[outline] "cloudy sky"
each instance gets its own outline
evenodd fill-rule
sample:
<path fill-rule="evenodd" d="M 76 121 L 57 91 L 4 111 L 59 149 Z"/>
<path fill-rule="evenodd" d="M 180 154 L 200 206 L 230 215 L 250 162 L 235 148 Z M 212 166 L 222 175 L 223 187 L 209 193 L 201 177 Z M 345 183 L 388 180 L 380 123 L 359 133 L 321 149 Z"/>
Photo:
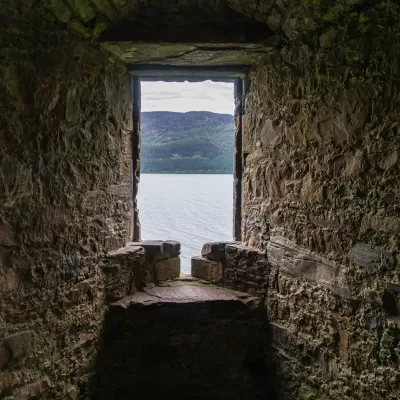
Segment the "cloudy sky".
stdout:
<path fill-rule="evenodd" d="M 234 110 L 233 83 L 224 83 L 218 82 L 206 81 L 204 82 L 141 82 L 142 94 L 142 111 L 172 111 L 177 112 L 200 111 L 211 111 L 216 113 L 229 114 L 233 114 Z"/>

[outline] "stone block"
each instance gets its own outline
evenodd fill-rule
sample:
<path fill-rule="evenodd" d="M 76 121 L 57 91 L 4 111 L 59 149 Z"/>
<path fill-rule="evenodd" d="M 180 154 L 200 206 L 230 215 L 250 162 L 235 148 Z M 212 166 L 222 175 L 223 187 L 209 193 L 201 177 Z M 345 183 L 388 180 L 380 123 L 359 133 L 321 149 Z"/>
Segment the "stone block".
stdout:
<path fill-rule="evenodd" d="M 112 251 L 107 254 L 107 258 L 110 259 L 116 259 L 123 260 L 128 262 L 132 262 L 135 264 L 139 262 L 139 263 L 143 263 L 145 259 L 145 254 L 143 249 L 139 246 L 127 246 L 114 251 Z"/>
<path fill-rule="evenodd" d="M 228 244 L 237 244 L 234 242 L 229 241 L 231 242 L 208 242 L 203 245 L 202 251 L 201 253 L 203 257 L 207 259 L 216 261 L 220 261 L 225 259 L 225 249 Z"/>
<path fill-rule="evenodd" d="M 395 260 L 393 254 L 379 249 L 372 248 L 367 244 L 362 243 L 358 243 L 350 250 L 349 254 L 350 260 L 355 264 L 361 267 L 368 268 L 376 268 L 378 269 L 391 267 L 395 265 Z"/>
<path fill-rule="evenodd" d="M 162 248 L 161 246 L 162 253 L 166 254 L 170 257 L 174 257 L 179 256 L 181 247 L 181 243 L 177 241 L 171 240 L 167 240 L 162 243 Z"/>
<path fill-rule="evenodd" d="M 179 277 L 180 273 L 180 257 L 168 258 L 170 259 L 162 260 L 158 261 L 155 267 L 156 281 L 160 282 L 173 279 Z"/>
<path fill-rule="evenodd" d="M 200 257 L 193 257 L 191 261 L 191 270 L 192 276 L 214 283 L 218 283 L 222 281 L 223 277 L 223 269 L 221 261 L 216 261 L 208 260 L 204 258 Z"/>
<path fill-rule="evenodd" d="M 10 350 L 5 347 L 4 342 L 0 342 L 0 371 L 3 366 L 8 364 L 11 358 L 11 354 Z"/>
<path fill-rule="evenodd" d="M 400 283 L 394 283 L 390 282 L 389 284 L 388 282 L 388 290 L 394 293 L 399 294 L 400 292 Z"/>
<path fill-rule="evenodd" d="M 31 349 L 32 341 L 32 332 L 28 331 L 23 331 L 10 336 L 4 340 L 4 348 L 9 351 L 9 355 L 10 361 L 28 355 Z"/>
<path fill-rule="evenodd" d="M 144 241 L 136 242 L 129 242 L 126 247 L 141 247 L 145 250 L 146 254 L 146 255 L 150 255 L 160 253 L 162 252 L 162 247 L 163 241 L 161 240 L 142 240 Z"/>
<path fill-rule="evenodd" d="M 347 299 L 350 295 L 350 291 L 347 276 L 347 272 L 345 267 L 333 261 L 327 259 L 302 247 L 291 241 L 279 235 L 271 236 L 267 246 L 268 259 L 272 266 L 279 268 L 283 272 L 289 273 L 290 275 L 303 278 L 321 285 L 327 287 L 335 293 Z"/>
<path fill-rule="evenodd" d="M 226 259 L 224 266 L 224 284 L 232 288 L 242 291 L 258 295 L 264 294 L 268 284 L 269 269 L 270 270 L 267 259 L 266 254 L 263 252 L 248 246 L 241 244 L 228 244 L 225 249 Z"/>
<path fill-rule="evenodd" d="M 101 265 L 101 269 L 103 273 L 106 299 L 107 303 L 118 299 L 132 293 L 142 285 L 143 285 L 150 280 L 150 273 L 146 270 L 145 255 L 145 251 L 142 247 L 134 246 L 128 246 L 108 253 Z"/>
<path fill-rule="evenodd" d="M 268 376 L 269 359 L 263 360 L 264 353 L 267 349 L 268 327 L 264 319 L 264 313 L 251 308 L 253 298 L 245 293 L 234 292 L 221 287 L 181 285 L 148 288 L 111 305 L 107 310 L 104 327 L 104 342 L 96 364 L 99 372 L 95 377 L 92 395 L 95 400 L 124 398 L 135 399 L 142 398 L 145 392 L 145 399 L 228 399 L 232 400 L 271 398 L 260 393 L 265 384 L 265 376 Z M 253 364 L 257 367 L 261 360 L 261 368 L 254 373 Z M 183 394 L 182 388 L 188 388 Z"/>
<path fill-rule="evenodd" d="M 264 149 L 273 149 L 282 143 L 284 127 L 282 123 L 268 119 L 265 123 L 260 134 L 260 139 Z"/>
<path fill-rule="evenodd" d="M 138 242 L 132 242 L 128 243 L 128 247 L 135 247 L 139 246 L 145 249 L 146 259 L 160 260 L 175 257 L 180 254 L 180 243 L 176 241 L 170 240 L 165 241 L 161 240 L 146 240 Z"/>

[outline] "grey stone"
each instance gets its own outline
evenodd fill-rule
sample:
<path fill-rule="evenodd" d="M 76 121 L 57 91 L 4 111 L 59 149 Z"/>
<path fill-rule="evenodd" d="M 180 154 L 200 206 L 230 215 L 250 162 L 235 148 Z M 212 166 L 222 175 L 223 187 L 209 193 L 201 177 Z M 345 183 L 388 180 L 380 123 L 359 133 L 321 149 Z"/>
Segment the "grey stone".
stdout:
<path fill-rule="evenodd" d="M 181 244 L 180 242 L 172 240 L 167 240 L 162 243 L 162 251 L 164 254 L 168 254 L 170 257 L 174 257 L 179 255 L 180 254 Z"/>
<path fill-rule="evenodd" d="M 143 248 L 139 246 L 126 246 L 128 247 L 121 248 L 117 250 L 109 252 L 107 255 L 108 260 L 109 259 L 121 259 L 128 260 L 136 262 L 144 262 L 144 256 L 145 254 Z"/>
<path fill-rule="evenodd" d="M 100 360 L 99 377 L 94 389 L 93 399 L 112 399 L 116 392 L 123 393 L 125 398 L 138 399 L 146 387 L 146 399 L 166 398 L 171 399 L 228 399 L 232 400 L 266 398 L 258 389 L 264 387 L 265 374 L 256 375 L 251 367 L 261 361 L 265 372 L 268 359 L 264 362 L 264 351 L 267 347 L 268 327 L 263 318 L 264 313 L 252 308 L 254 298 L 243 293 L 239 294 L 223 288 L 210 285 L 204 286 L 155 287 L 125 298 L 108 308 L 104 326 L 105 338 Z M 190 390 L 182 393 L 182 387 Z"/>
<path fill-rule="evenodd" d="M 257 295 L 263 295 L 266 291 L 268 283 L 269 267 L 265 253 L 256 249 L 240 244 L 228 244 L 225 250 L 226 258 L 226 262 L 224 262 L 224 284 L 237 290 L 243 291 Z"/>
<path fill-rule="evenodd" d="M 392 253 L 372 248 L 367 244 L 362 243 L 358 243 L 350 250 L 349 255 L 351 261 L 357 265 L 366 268 L 386 268 L 394 266 L 395 262 L 394 257 Z"/>
<path fill-rule="evenodd" d="M 246 304 L 246 300 L 255 298 L 248 294 L 234 291 L 228 289 L 212 286 L 189 286 L 162 287 L 146 288 L 145 287 L 144 292 L 139 292 L 134 295 L 126 297 L 110 305 L 113 307 L 119 307 L 126 308 L 133 305 L 140 304 L 148 306 L 157 303 L 198 303 L 218 301 L 227 302 L 235 301 L 236 302 Z"/>
<path fill-rule="evenodd" d="M 138 242 L 129 242 L 128 245 L 129 247 L 133 246 L 134 247 L 140 246 L 140 247 L 144 248 L 146 254 L 146 258 L 154 259 L 156 260 L 169 258 L 174 257 L 180 254 L 180 243 L 176 241 L 170 240 L 165 241 L 161 240 L 145 240 Z"/>
<path fill-rule="evenodd" d="M 270 330 L 272 338 L 274 344 L 296 356 L 303 360 L 306 359 L 315 361 L 318 356 L 318 350 L 314 348 L 313 344 L 309 342 L 303 338 L 298 333 L 290 331 L 287 327 L 274 323 L 270 323 Z"/>
<path fill-rule="evenodd" d="M 203 257 L 209 259 L 209 260 L 220 261 L 225 259 L 225 247 L 229 244 L 236 244 L 236 242 L 232 242 L 230 241 L 228 242 L 208 242 L 203 245 L 202 251 L 201 253 Z"/>
<path fill-rule="evenodd" d="M 329 260 L 298 245 L 280 235 L 272 236 L 267 246 L 268 259 L 272 266 L 279 268 L 293 276 L 301 277 L 305 279 L 327 287 L 335 293 L 346 298 L 350 296 L 350 291 L 347 276 L 347 272 L 345 267 L 333 261 Z"/>
<path fill-rule="evenodd" d="M 223 278 L 223 272 L 222 263 L 218 261 L 207 260 L 207 259 L 200 257 L 193 257 L 191 261 L 191 272 L 193 276 L 213 283 L 220 283 Z"/>
<path fill-rule="evenodd" d="M 0 342 L 0 370 L 5 365 L 7 365 L 11 358 L 11 354 L 10 350 L 5 347 L 4 342 Z"/>
<path fill-rule="evenodd" d="M 388 290 L 389 290 L 396 293 L 400 293 L 400 283 L 394 283 L 390 282 L 389 284 L 388 282 Z"/>
<path fill-rule="evenodd" d="M 156 281 L 161 282 L 179 277 L 180 273 L 180 260 L 179 256 L 174 258 L 171 258 L 163 260 L 158 261 L 155 267 Z"/>
<path fill-rule="evenodd" d="M 282 123 L 278 123 L 270 119 L 267 119 L 263 127 L 260 135 L 260 139 L 264 149 L 265 148 L 273 149 L 281 144 L 283 137 L 284 127 Z"/>
<path fill-rule="evenodd" d="M 10 360 L 12 360 L 28 355 L 31 349 L 32 341 L 32 332 L 28 331 L 23 331 L 10 336 L 4 340 L 4 346 L 10 353 Z"/>
<path fill-rule="evenodd" d="M 144 241 L 136 242 L 130 242 L 126 245 L 129 247 L 141 247 L 145 249 L 146 255 L 154 254 L 163 252 L 162 251 L 162 247 L 163 241 L 161 240 L 142 240 Z"/>
<path fill-rule="evenodd" d="M 103 275 L 103 279 L 106 303 L 109 303 L 134 292 L 142 286 L 150 282 L 150 273 L 149 268 L 146 262 L 145 251 L 142 247 L 136 246 L 129 246 L 113 251 L 109 252 L 100 265 Z"/>

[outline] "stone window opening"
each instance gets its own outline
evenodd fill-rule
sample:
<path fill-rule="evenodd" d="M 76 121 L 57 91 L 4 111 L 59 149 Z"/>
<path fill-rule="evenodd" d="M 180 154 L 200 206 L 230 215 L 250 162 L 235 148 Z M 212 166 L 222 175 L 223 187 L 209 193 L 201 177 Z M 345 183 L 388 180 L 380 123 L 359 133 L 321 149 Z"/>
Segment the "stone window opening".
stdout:
<path fill-rule="evenodd" d="M 242 120 L 243 112 L 243 86 L 245 82 L 243 73 L 231 72 L 222 75 L 219 71 L 206 74 L 202 74 L 201 71 L 193 71 L 196 73 L 185 73 L 173 71 L 167 74 L 163 71 L 132 71 L 131 84 L 132 89 L 133 109 L 132 154 L 133 185 L 132 198 L 133 198 L 132 241 L 142 245 L 151 244 L 147 241 L 142 240 L 140 220 L 140 207 L 137 196 L 140 189 L 140 182 L 141 130 L 142 82 L 156 81 L 171 82 L 203 82 L 209 80 L 216 82 L 228 82 L 233 83 L 234 89 L 234 111 L 235 131 L 233 137 L 234 142 L 233 161 L 233 224 L 232 241 L 241 241 L 242 235 L 241 207 L 242 201 L 242 148 L 243 124 Z M 215 249 L 219 248 L 206 243 L 203 249 Z M 193 259 L 192 261 L 192 271 L 193 269 Z"/>

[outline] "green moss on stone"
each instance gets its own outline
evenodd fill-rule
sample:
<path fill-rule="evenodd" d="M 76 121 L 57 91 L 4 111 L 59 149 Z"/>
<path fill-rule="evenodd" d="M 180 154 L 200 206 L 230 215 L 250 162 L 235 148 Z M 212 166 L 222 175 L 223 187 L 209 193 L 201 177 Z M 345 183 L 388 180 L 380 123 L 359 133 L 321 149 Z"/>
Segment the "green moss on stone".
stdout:
<path fill-rule="evenodd" d="M 62 0 L 46 0 L 44 3 L 44 7 L 50 10 L 52 14 L 56 17 L 58 21 L 64 23 L 68 22 L 71 17 L 72 14 L 69 8 L 64 4 Z"/>
<path fill-rule="evenodd" d="M 90 32 L 78 19 L 74 19 L 70 21 L 69 25 L 68 25 L 71 30 L 79 36 L 80 36 L 84 38 L 90 38 Z"/>
<path fill-rule="evenodd" d="M 99 38 L 102 33 L 108 28 L 108 24 L 104 21 L 101 21 L 97 23 L 92 31 L 92 34 L 94 38 Z"/>
<path fill-rule="evenodd" d="M 71 5 L 76 13 L 83 22 L 87 22 L 94 18 L 96 14 L 95 10 L 91 4 L 89 0 L 69 0 Z"/>
<path fill-rule="evenodd" d="M 109 0 L 92 0 L 98 12 L 105 16 L 112 21 L 114 21 L 117 19 L 118 15 L 114 7 L 110 2 Z"/>

